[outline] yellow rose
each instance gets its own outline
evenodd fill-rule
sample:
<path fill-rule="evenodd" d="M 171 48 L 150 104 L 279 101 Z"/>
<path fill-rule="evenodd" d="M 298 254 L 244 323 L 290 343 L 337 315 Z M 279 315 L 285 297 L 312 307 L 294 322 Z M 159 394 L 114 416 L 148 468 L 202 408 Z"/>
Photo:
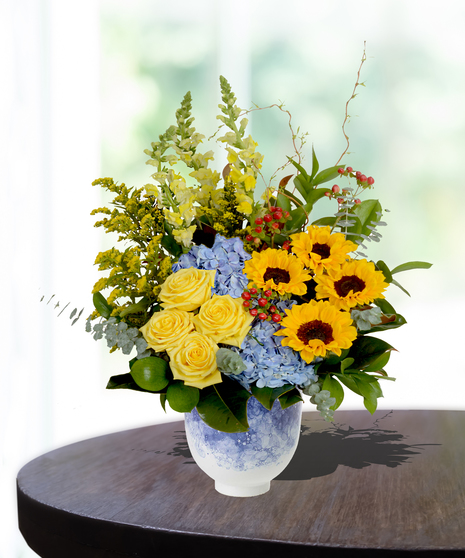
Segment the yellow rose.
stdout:
<path fill-rule="evenodd" d="M 175 379 L 183 380 L 185 385 L 197 387 L 201 389 L 210 385 L 222 382 L 221 374 L 217 367 L 216 358 L 216 353 L 218 350 L 218 345 L 210 338 L 197 332 L 193 332 L 186 336 L 182 344 L 176 348 L 168 350 L 171 370 Z"/>
<path fill-rule="evenodd" d="M 179 310 L 191 311 L 196 309 L 211 298 L 211 289 L 214 285 L 216 270 L 199 270 L 191 267 L 187 269 L 181 269 L 169 276 L 163 284 L 158 298 L 163 301 L 161 305 L 164 309 L 176 308 Z"/>
<path fill-rule="evenodd" d="M 192 314 L 183 310 L 173 309 L 168 309 L 153 314 L 149 321 L 140 329 L 149 347 L 158 352 L 172 348 L 181 343 L 188 334 L 194 330 L 194 325 L 191 320 Z"/>
<path fill-rule="evenodd" d="M 240 347 L 246 335 L 250 329 L 250 325 L 253 320 L 253 316 L 244 309 L 241 298 L 234 299 L 229 295 L 220 296 L 215 294 L 211 299 L 202 305 L 198 314 L 192 318 L 196 328 L 196 330 L 211 338 L 217 343 L 222 343 Z"/>

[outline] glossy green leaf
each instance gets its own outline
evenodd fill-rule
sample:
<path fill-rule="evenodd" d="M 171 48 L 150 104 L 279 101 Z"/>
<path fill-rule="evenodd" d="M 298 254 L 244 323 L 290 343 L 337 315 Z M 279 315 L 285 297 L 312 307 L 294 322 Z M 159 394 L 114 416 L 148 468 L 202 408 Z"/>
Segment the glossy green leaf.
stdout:
<path fill-rule="evenodd" d="M 313 225 L 323 227 L 328 226 L 333 227 L 337 219 L 336 217 L 323 217 L 312 222 Z"/>
<path fill-rule="evenodd" d="M 247 417 L 247 401 L 252 395 L 236 381 L 223 376 L 223 382 L 202 389 L 200 395 L 200 399 L 197 405 L 197 411 L 204 422 L 214 429 L 225 432 L 243 432 L 247 431 L 249 427 Z"/>
<path fill-rule="evenodd" d="M 396 314 L 396 312 L 393 306 L 385 299 L 375 299 L 374 302 L 382 311 L 385 315 L 391 315 Z"/>
<path fill-rule="evenodd" d="M 183 381 L 179 380 L 174 380 L 168 387 L 166 394 L 166 398 L 171 408 L 176 411 L 182 413 L 190 412 L 195 408 L 199 401 L 200 395 L 200 391 L 197 387 L 185 385 Z"/>
<path fill-rule="evenodd" d="M 93 302 L 94 306 L 101 316 L 107 319 L 111 316 L 112 308 L 111 304 L 110 306 L 107 301 L 100 291 L 93 294 Z"/>
<path fill-rule="evenodd" d="M 277 388 L 273 388 L 267 387 L 259 388 L 254 384 L 251 386 L 252 394 L 266 409 L 271 410 L 276 399 L 280 397 L 285 393 L 290 391 L 295 388 L 292 384 L 287 384 Z"/>
<path fill-rule="evenodd" d="M 344 398 L 344 392 L 342 387 L 340 383 L 333 377 L 328 373 L 325 378 L 322 386 L 322 390 L 327 390 L 331 393 L 329 394 L 336 399 L 336 403 L 330 409 L 336 410 L 341 404 Z"/>
<path fill-rule="evenodd" d="M 160 403 L 162 407 L 166 414 L 166 393 L 162 392 L 161 394 L 160 392 Z"/>
<path fill-rule="evenodd" d="M 354 215 L 360 219 L 361 228 L 359 232 L 356 233 L 361 236 L 356 241 L 352 235 L 351 239 L 355 242 L 362 242 L 363 238 L 361 235 L 369 236 L 372 232 L 369 226 L 375 226 L 380 219 L 378 214 L 382 212 L 382 208 L 380 202 L 377 200 L 365 200 L 355 206 L 349 211 L 349 216 Z"/>
<path fill-rule="evenodd" d="M 381 355 L 388 351 L 395 350 L 393 347 L 383 340 L 370 336 L 360 335 L 354 342 L 349 352 L 350 357 L 354 358 L 354 364 L 353 368 L 361 369 L 376 361 Z"/>
<path fill-rule="evenodd" d="M 288 159 L 293 166 L 301 173 L 306 181 L 309 181 L 310 178 L 308 174 L 304 168 L 298 163 L 294 160 L 292 158 L 288 157 Z"/>
<path fill-rule="evenodd" d="M 366 330 L 359 332 L 362 334 L 373 333 L 381 331 L 385 331 L 390 329 L 394 329 L 406 324 L 407 322 L 403 316 L 399 314 L 387 314 L 385 317 L 389 319 L 394 318 L 394 320 L 386 322 L 386 323 L 373 326 L 370 330 Z"/>
<path fill-rule="evenodd" d="M 171 234 L 165 234 L 162 238 L 160 242 L 163 247 L 171 254 L 176 257 L 179 257 L 182 253 L 182 247 L 179 245 Z"/>
<path fill-rule="evenodd" d="M 303 400 L 301 396 L 299 391 L 295 388 L 291 389 L 293 390 L 288 391 L 279 397 L 279 401 L 282 409 L 285 409 Z"/>
<path fill-rule="evenodd" d="M 346 167 L 344 165 L 339 165 L 325 169 L 320 172 L 314 177 L 312 181 L 312 185 L 318 185 L 329 181 L 339 176 L 338 169 Z"/>
<path fill-rule="evenodd" d="M 410 297 L 411 296 L 409 292 L 401 285 L 395 280 L 393 279 L 392 278 L 391 283 L 395 285 L 399 288 Z"/>
<path fill-rule="evenodd" d="M 376 264 L 376 266 L 377 270 L 381 271 L 383 274 L 387 283 L 391 283 L 392 281 L 392 276 L 391 272 L 385 262 L 381 260 L 379 260 Z"/>
<path fill-rule="evenodd" d="M 394 268 L 391 272 L 393 274 L 410 270 L 417 269 L 427 269 L 431 268 L 433 264 L 427 262 L 417 261 L 411 261 L 413 262 L 408 262 L 400 265 Z"/>
<path fill-rule="evenodd" d="M 120 317 L 124 317 L 131 314 L 145 312 L 153 300 L 147 297 L 143 297 L 140 301 L 127 307 L 119 313 Z"/>
<path fill-rule="evenodd" d="M 354 392 L 358 395 L 362 395 L 355 381 L 351 376 L 352 375 L 347 375 L 339 373 L 335 373 L 334 376 L 336 376 L 341 383 L 349 389 Z"/>
<path fill-rule="evenodd" d="M 154 392 L 159 391 L 166 387 L 170 383 L 171 375 L 168 363 L 163 359 L 156 357 L 146 357 L 136 361 L 131 368 L 131 372 L 130 373 L 136 383 L 145 390 Z"/>
<path fill-rule="evenodd" d="M 369 365 L 363 369 L 365 373 L 366 372 L 377 372 L 382 369 L 384 368 L 384 367 L 388 362 L 390 358 L 391 353 L 392 352 L 388 351 L 381 355 Z"/>
<path fill-rule="evenodd" d="M 346 358 L 349 353 L 349 349 L 344 349 L 341 351 L 341 355 L 339 355 L 339 356 L 334 353 L 330 353 L 328 357 L 324 359 L 324 363 L 329 365 L 333 365 L 338 363 L 342 361 Z"/>
<path fill-rule="evenodd" d="M 305 186 L 308 184 L 305 180 L 302 175 L 297 175 L 293 180 L 294 185 L 304 199 L 306 199 L 306 198 L 308 194 L 308 188 Z"/>
<path fill-rule="evenodd" d="M 145 391 L 135 383 L 130 373 L 115 375 L 110 378 L 107 384 L 106 389 L 129 389 L 137 391 Z"/>
<path fill-rule="evenodd" d="M 290 212 L 292 219 L 286 222 L 285 230 L 289 230 L 300 229 L 306 221 L 307 217 L 311 210 L 314 204 L 306 204 L 302 207 L 296 208 Z"/>
<path fill-rule="evenodd" d="M 319 169 L 319 163 L 316 156 L 314 149 L 312 145 L 312 172 L 310 177 L 310 181 L 312 181 L 316 175 Z"/>
<path fill-rule="evenodd" d="M 344 373 L 344 371 L 350 367 L 354 362 L 354 359 L 352 358 L 345 358 L 345 359 L 341 361 L 341 372 Z"/>
<path fill-rule="evenodd" d="M 277 196 L 277 200 L 278 206 L 285 210 L 290 212 L 291 210 L 291 203 L 289 198 L 284 195 L 280 192 Z"/>
<path fill-rule="evenodd" d="M 294 194 L 288 190 L 284 189 L 279 192 L 282 192 L 284 198 L 287 198 L 287 200 L 293 203 L 296 207 L 300 207 L 302 205 L 302 201 Z M 279 195 L 278 198 L 278 205 L 280 205 L 279 202 Z M 287 210 L 290 211 L 290 209 Z"/>
<path fill-rule="evenodd" d="M 320 199 L 325 196 L 326 193 L 332 191 L 326 188 L 315 188 L 317 189 L 313 189 L 307 194 L 306 198 L 307 204 L 312 204 L 312 208 L 315 203 Z"/>

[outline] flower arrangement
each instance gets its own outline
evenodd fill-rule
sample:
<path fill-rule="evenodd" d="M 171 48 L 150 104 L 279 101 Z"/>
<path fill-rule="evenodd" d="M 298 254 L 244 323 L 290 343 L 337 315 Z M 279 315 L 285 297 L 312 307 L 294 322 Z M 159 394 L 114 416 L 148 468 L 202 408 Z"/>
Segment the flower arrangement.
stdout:
<path fill-rule="evenodd" d="M 154 170 L 152 183 L 136 190 L 105 177 L 94 182 L 114 195 L 109 207 L 98 208 L 91 213 L 104 215 L 95 225 L 118 235 L 119 246 L 98 254 L 95 263 L 106 273 L 93 287 L 94 310 L 85 327 L 97 339 L 105 338 L 111 351 L 138 352 L 129 362 L 129 372 L 110 377 L 108 389 L 124 388 L 159 394 L 163 409 L 167 403 L 178 412 L 190 412 L 194 407 L 209 426 L 227 432 L 247 431 L 247 400 L 253 396 L 269 410 L 277 400 L 283 409 L 307 396 L 328 421 L 343 401 L 345 387 L 361 396 L 368 411 L 373 413 L 382 394 L 380 380 L 393 380 L 384 369 L 394 347 L 372 334 L 401 326 L 407 322 L 384 297 L 390 283 L 405 290 L 392 276 L 408 269 L 431 267 L 426 262 L 410 262 L 391 269 L 383 261 L 373 262 L 362 252 L 369 241 L 379 241 L 383 210 L 378 200 L 358 198 L 373 187 L 374 179 L 339 163 L 321 171 L 314 149 L 310 169 L 303 167 L 302 154 L 305 136 L 297 137 L 289 121 L 295 152 L 274 174 L 258 201 L 255 196 L 263 159 L 256 142 L 246 132 L 248 111 L 240 110 L 227 79 L 220 77 L 222 99 L 219 130 L 228 129 L 217 141 L 225 146 L 228 162 L 221 174 L 210 167 L 214 151 L 201 152 L 203 136 L 194 129 L 190 93 L 185 94 L 175 122 L 145 151 Z M 312 222 L 311 215 L 315 203 L 330 199 L 335 214 Z M 288 166 L 294 171 L 273 184 Z"/>

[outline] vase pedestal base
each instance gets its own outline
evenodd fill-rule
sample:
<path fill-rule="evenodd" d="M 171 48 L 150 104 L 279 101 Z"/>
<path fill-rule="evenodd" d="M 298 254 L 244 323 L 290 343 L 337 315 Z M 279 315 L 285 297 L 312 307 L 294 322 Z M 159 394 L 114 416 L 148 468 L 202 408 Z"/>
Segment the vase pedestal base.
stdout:
<path fill-rule="evenodd" d="M 216 491 L 224 495 L 236 497 L 248 497 L 257 496 L 265 493 L 270 490 L 270 482 L 266 482 L 258 485 L 248 486 L 239 486 L 229 485 L 221 482 L 215 481 L 215 487 Z"/>

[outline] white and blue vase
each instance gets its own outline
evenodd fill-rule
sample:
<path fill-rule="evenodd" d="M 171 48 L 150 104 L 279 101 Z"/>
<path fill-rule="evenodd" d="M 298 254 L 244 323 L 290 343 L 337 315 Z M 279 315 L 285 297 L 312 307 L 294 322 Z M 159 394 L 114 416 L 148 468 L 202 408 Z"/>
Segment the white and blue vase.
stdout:
<path fill-rule="evenodd" d="M 276 400 L 271 411 L 267 410 L 253 395 L 248 401 L 247 410 L 249 431 L 241 433 L 225 433 L 212 428 L 202 421 L 196 409 L 185 415 L 185 427 L 187 440 L 192 456 L 200 468 L 215 481 L 215 490 L 228 496 L 243 497 L 256 496 L 269 491 L 271 480 L 278 476 L 287 466 L 293 457 L 299 441 L 302 410 L 302 402 L 295 404 L 283 410 L 278 400 Z"/>

